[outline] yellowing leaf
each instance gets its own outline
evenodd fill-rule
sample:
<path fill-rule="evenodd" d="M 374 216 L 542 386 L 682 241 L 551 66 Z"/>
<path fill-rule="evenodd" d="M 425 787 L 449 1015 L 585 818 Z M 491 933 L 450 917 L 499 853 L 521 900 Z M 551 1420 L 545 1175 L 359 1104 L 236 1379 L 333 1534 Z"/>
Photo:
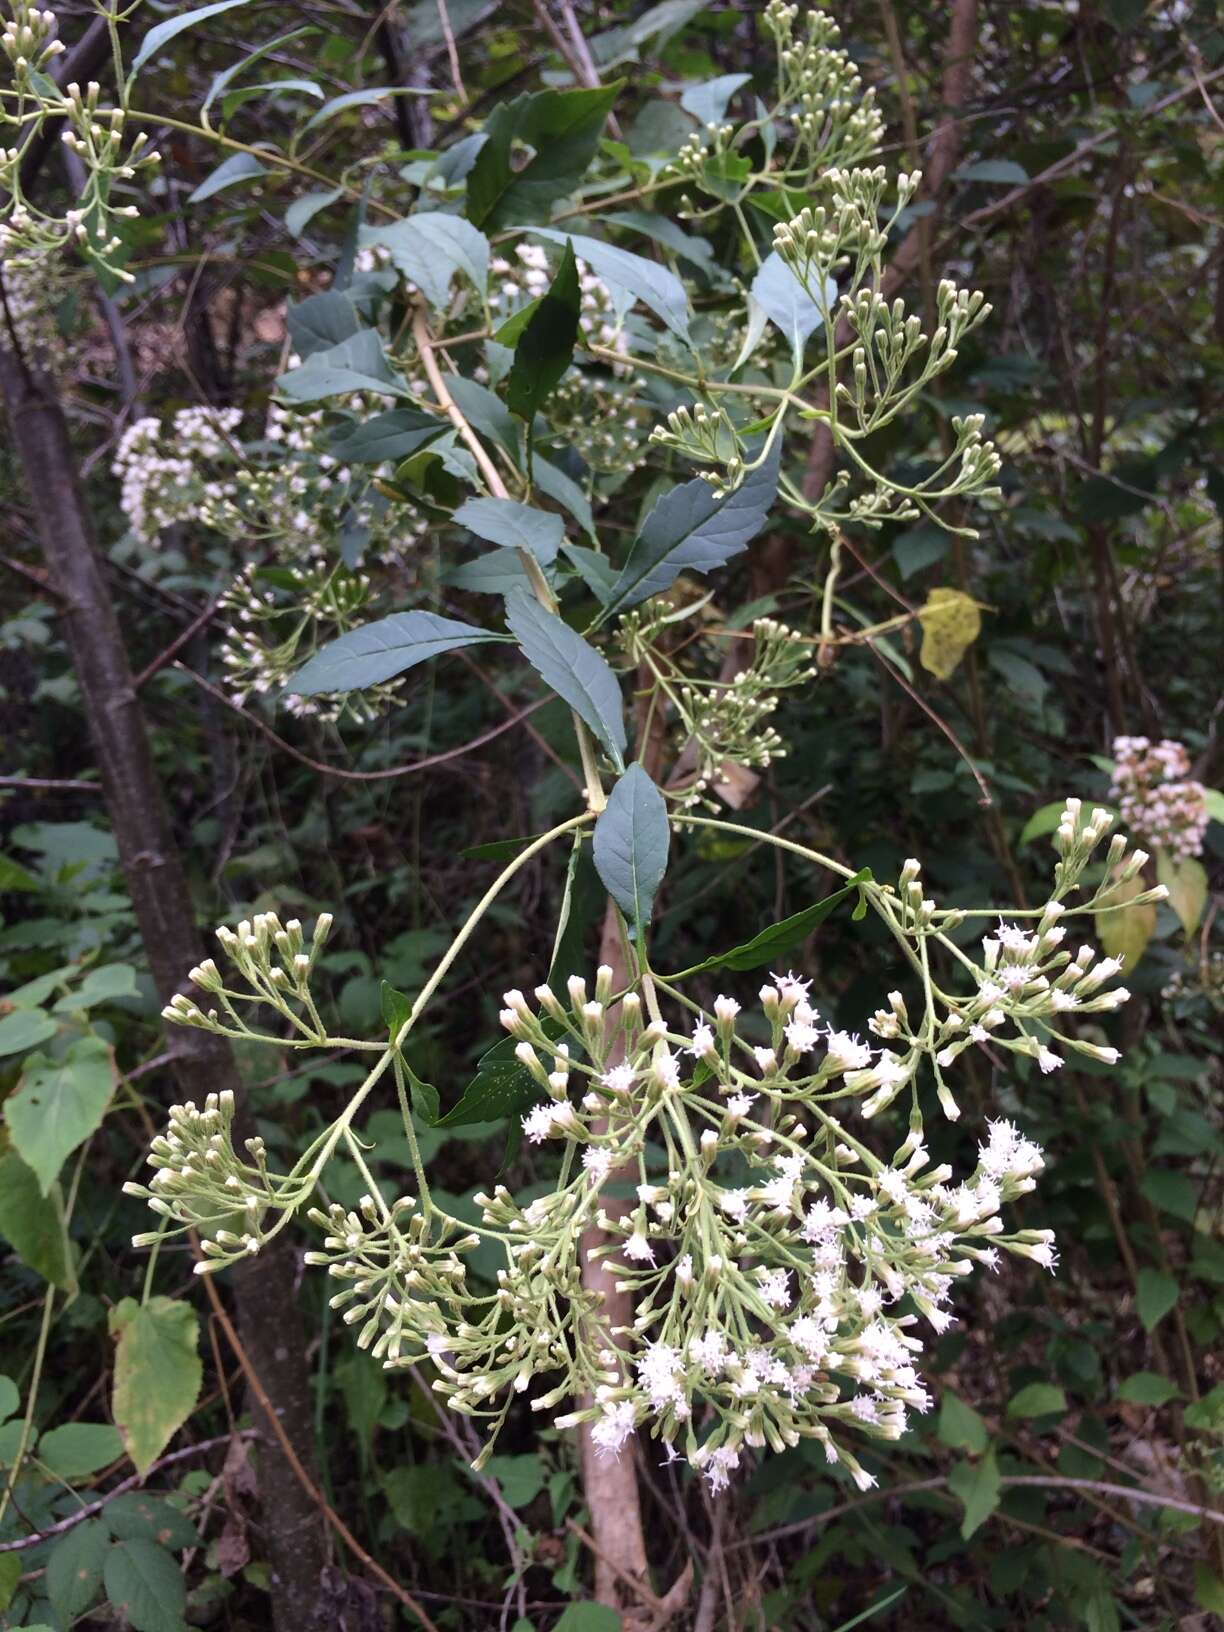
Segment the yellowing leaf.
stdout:
<path fill-rule="evenodd" d="M 190 1304 L 157 1295 L 142 1307 L 132 1298 L 124 1298 L 110 1314 L 110 1331 L 118 1338 L 113 1391 L 113 1414 L 127 1451 L 140 1473 L 145 1473 L 194 1409 L 202 1383 L 202 1367 L 198 1352 L 198 1319 Z"/>
<path fill-rule="evenodd" d="M 951 676 L 968 648 L 977 638 L 981 629 L 981 617 L 978 605 L 970 596 L 961 591 L 947 588 L 933 588 L 918 615 L 923 631 L 920 659 L 922 666 L 937 677 L 945 680 Z"/>
<path fill-rule="evenodd" d="M 1134 898 L 1144 893 L 1147 887 L 1140 875 L 1112 886 L 1100 896 L 1100 905 L 1111 910 L 1099 910 L 1094 915 L 1096 934 L 1108 955 L 1122 959 L 1127 972 L 1131 971 L 1141 958 L 1154 930 L 1156 919 L 1156 906 L 1151 903 L 1133 905 Z"/>
<path fill-rule="evenodd" d="M 1156 855 L 1158 881 L 1168 888 L 1169 902 L 1188 937 L 1193 934 L 1201 920 L 1209 892 L 1209 882 L 1203 866 L 1194 858 L 1176 859 L 1161 848 Z"/>

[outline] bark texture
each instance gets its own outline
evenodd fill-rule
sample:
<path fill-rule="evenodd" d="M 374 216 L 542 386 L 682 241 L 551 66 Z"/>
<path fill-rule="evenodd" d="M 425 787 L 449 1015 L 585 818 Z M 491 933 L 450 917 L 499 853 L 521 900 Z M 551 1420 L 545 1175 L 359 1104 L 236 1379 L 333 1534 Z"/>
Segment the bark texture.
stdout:
<path fill-rule="evenodd" d="M 164 1003 L 184 985 L 186 973 L 204 955 L 182 859 L 172 836 L 116 611 L 99 561 L 55 382 L 0 343 L 0 381 L 15 452 L 31 496 L 49 579 L 60 600 L 62 627 L 75 667 L 120 859 L 157 990 Z M 252 1260 L 234 1282 L 239 1328 L 257 1372 L 304 1464 L 311 1467 L 313 1438 L 305 1347 L 289 1266 L 272 1258 Z M 296 1479 L 255 1406 L 256 1426 L 263 1428 L 260 1473 L 264 1537 L 273 1580 L 272 1605 L 276 1632 L 311 1632 L 325 1625 L 319 1581 L 327 1561 L 321 1516 Z M 175 1094 L 198 1100 L 225 1087 L 241 1091 L 233 1055 L 225 1040 L 194 1029 L 169 1027 Z"/>

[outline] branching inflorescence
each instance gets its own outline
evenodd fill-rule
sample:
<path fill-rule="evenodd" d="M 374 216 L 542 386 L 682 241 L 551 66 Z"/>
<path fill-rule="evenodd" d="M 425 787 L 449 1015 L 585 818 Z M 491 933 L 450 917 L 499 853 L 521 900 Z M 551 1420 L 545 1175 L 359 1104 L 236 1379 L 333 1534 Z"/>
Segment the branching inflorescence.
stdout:
<path fill-rule="evenodd" d="M 398 1028 L 351 1104 L 287 1175 L 271 1175 L 258 1138 L 234 1151 L 229 1100 L 176 1108 L 152 1152 L 153 1183 L 129 1186 L 163 1215 L 163 1227 L 204 1233 L 205 1272 L 257 1251 L 306 1201 L 341 1141 L 370 1181 L 360 1206 L 311 1210 L 325 1240 L 307 1256 L 342 1284 L 333 1301 L 369 1350 L 391 1368 L 428 1360 L 451 1408 L 490 1422 L 489 1447 L 518 1395 L 565 1427 L 589 1420 L 598 1449 L 612 1456 L 641 1428 L 723 1488 L 747 1447 L 779 1449 L 811 1437 L 863 1487 L 874 1481 L 851 1447 L 855 1436 L 890 1441 L 931 1402 L 917 1369 L 927 1332 L 947 1329 L 956 1281 L 1008 1252 L 1054 1268 L 1051 1231 L 1007 1228 L 1001 1210 L 1035 1185 L 1043 1153 L 1008 1120 L 988 1122 L 971 1172 L 931 1161 L 921 1101 L 930 1086 L 946 1117 L 960 1115 L 947 1075 L 966 1048 L 1016 1054 L 1049 1073 L 1071 1052 L 1114 1064 L 1117 1050 L 1069 1028 L 1124 1004 L 1119 961 L 1067 946 L 1069 917 L 1103 910 L 1095 878 L 1135 877 L 1147 859 L 1116 836 L 1100 858 L 1112 818 L 1069 800 L 1053 842 L 1059 859 L 1046 905 L 987 931 L 974 957 L 951 934 L 977 913 L 939 908 L 926 896 L 918 862 L 907 862 L 894 889 L 790 845 L 848 878 L 894 939 L 921 1002 L 891 990 L 861 1039 L 827 1025 L 809 999 L 810 982 L 789 972 L 772 976 L 751 1010 L 724 992 L 703 1005 L 641 959 L 629 987 L 616 991 L 612 971 L 505 995 L 501 1019 L 536 1098 L 521 1120 L 529 1143 L 560 1151 L 554 1187 L 523 1205 L 502 1185 L 478 1197 L 479 1225 L 452 1218 L 434 1200 L 418 1157 L 408 1072 L 399 1051 L 436 980 Z M 252 1000 L 290 1028 L 278 1046 L 363 1046 L 328 1034 L 310 994 L 311 967 L 331 924 L 322 919 L 309 945 L 299 925 L 267 916 L 219 935 L 234 976 L 208 962 L 191 972 L 208 1008 L 182 996 L 165 1010 L 168 1019 L 252 1039 L 236 1004 Z M 386 1199 L 367 1168 L 353 1116 L 391 1064 L 416 1170 L 416 1195 Z M 581 1273 L 587 1252 L 605 1260 L 634 1301 L 632 1324 L 611 1330 Z M 909 1104 L 906 1137 L 886 1156 L 869 1144 L 871 1121 L 904 1094 Z M 492 1285 L 469 1268 L 465 1254 L 491 1240 L 504 1256 Z"/>

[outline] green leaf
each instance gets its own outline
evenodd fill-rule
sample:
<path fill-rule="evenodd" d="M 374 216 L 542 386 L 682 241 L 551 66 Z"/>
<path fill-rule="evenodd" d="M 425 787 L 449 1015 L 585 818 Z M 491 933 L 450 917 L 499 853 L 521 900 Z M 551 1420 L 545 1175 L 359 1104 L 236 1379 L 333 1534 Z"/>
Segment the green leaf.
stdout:
<path fill-rule="evenodd" d="M 267 168 L 255 155 L 239 151 L 223 161 L 188 197 L 186 203 L 191 204 L 202 202 L 218 193 L 242 182 L 252 180 L 269 172 Z"/>
<path fill-rule="evenodd" d="M 186 1597 L 184 1580 L 179 1566 L 165 1549 L 148 1540 L 136 1538 L 115 1543 L 107 1554 L 104 1566 L 104 1584 L 108 1599 L 137 1632 L 181 1632 Z"/>
<path fill-rule="evenodd" d="M 1152 1269 L 1144 1269 L 1139 1272 L 1136 1293 L 1136 1308 L 1145 1331 L 1151 1332 L 1176 1304 L 1179 1293 L 1178 1283 L 1173 1277 Z"/>
<path fill-rule="evenodd" d="M 665 799 L 641 764 L 633 763 L 618 780 L 596 822 L 593 843 L 594 863 L 603 883 L 623 913 L 639 942 L 649 921 L 655 896 L 666 869 L 670 840 L 670 830 Z"/>
<path fill-rule="evenodd" d="M 386 411 L 335 435 L 329 446 L 330 453 L 344 464 L 375 464 L 402 460 L 448 430 L 447 422 L 413 409 L 396 409 Z"/>
<path fill-rule="evenodd" d="M 372 329 L 363 329 L 337 345 L 314 353 L 300 366 L 278 377 L 275 383 L 278 393 L 298 403 L 309 403 L 355 392 L 373 392 L 377 394 L 406 395 L 407 389 L 387 358 L 381 337 Z"/>
<path fill-rule="evenodd" d="M 115 1538 L 121 1540 L 144 1539 L 175 1550 L 200 1545 L 200 1535 L 190 1518 L 175 1505 L 146 1491 L 127 1492 L 107 1503 L 104 1511 L 106 1524 Z"/>
<path fill-rule="evenodd" d="M 533 1077 L 515 1058 L 516 1039 L 507 1036 L 487 1051 L 478 1061 L 476 1074 L 464 1091 L 460 1100 L 434 1124 L 442 1128 L 499 1120 L 515 1116 L 528 1109 L 540 1099 L 541 1092 Z M 562 1028 L 545 1019 L 543 1028 L 551 1035 L 559 1035 Z"/>
<path fill-rule="evenodd" d="M 1030 817 L 1019 835 L 1018 844 L 1024 845 L 1037 838 L 1056 831 L 1066 806 L 1066 800 L 1059 800 L 1043 806 Z"/>
<path fill-rule="evenodd" d="M 0 1057 L 25 1051 L 55 1036 L 59 1029 L 59 1023 L 38 1009 L 19 1009 L 0 1017 Z"/>
<path fill-rule="evenodd" d="M 310 296 L 303 301 L 290 303 L 287 310 L 287 325 L 294 350 L 304 359 L 342 344 L 359 333 L 361 326 L 353 301 L 346 295 L 333 289 Z"/>
<path fill-rule="evenodd" d="M 523 1454 L 512 1456 L 492 1456 L 484 1465 L 482 1472 L 496 1480 L 507 1503 L 514 1509 L 526 1507 L 544 1488 L 547 1472 L 538 1455 Z"/>
<path fill-rule="evenodd" d="M 333 188 L 306 194 L 293 201 L 285 211 L 285 226 L 294 237 L 301 236 L 313 218 L 344 196 L 345 188 L 338 186 Z"/>
<path fill-rule="evenodd" d="M 12 1603 L 23 1574 L 23 1565 L 19 1553 L 0 1554 L 0 1610 L 7 1610 Z"/>
<path fill-rule="evenodd" d="M 569 1603 L 554 1625 L 553 1632 L 621 1632 L 623 1625 L 622 1617 L 616 1610 L 599 1603 Z"/>
<path fill-rule="evenodd" d="M 1009 1400 L 1006 1413 L 1009 1418 L 1029 1419 L 1064 1413 L 1067 1408 L 1066 1396 L 1061 1387 L 1049 1383 L 1035 1382 L 1022 1388 Z"/>
<path fill-rule="evenodd" d="M 507 596 L 516 589 L 531 590 L 531 582 L 519 551 L 508 547 L 498 547 L 473 561 L 448 569 L 442 576 L 442 583 L 471 592 Z"/>
<path fill-rule="evenodd" d="M 299 695 L 356 691 L 389 680 L 422 662 L 464 646 L 505 639 L 500 634 L 419 610 L 394 614 L 356 628 L 323 646 L 287 684 L 286 690 Z"/>
<path fill-rule="evenodd" d="M 680 106 L 702 125 L 722 124 L 731 98 L 741 87 L 749 82 L 751 75 L 747 73 L 734 73 L 717 77 L 707 81 L 686 87 L 680 98 Z"/>
<path fill-rule="evenodd" d="M 708 240 L 690 235 L 667 216 L 659 213 L 632 210 L 603 216 L 605 223 L 638 232 L 656 241 L 690 264 L 704 277 L 713 280 L 720 276 L 712 245 Z"/>
<path fill-rule="evenodd" d="M 807 339 L 823 325 L 825 309 L 832 310 L 837 298 L 837 287 L 834 280 L 827 278 L 824 293 L 824 306 L 807 291 L 790 266 L 777 252 L 773 251 L 760 266 L 751 286 L 751 299 L 768 320 L 777 326 L 790 345 L 793 357 L 798 361 L 802 356 Z M 751 346 L 745 343 L 748 351 L 755 349 L 755 339 Z M 745 352 L 741 350 L 740 363 L 745 359 Z M 753 327 L 750 317 L 750 334 Z"/>
<path fill-rule="evenodd" d="M 524 95 L 496 107 L 483 126 L 486 139 L 467 178 L 467 213 L 477 226 L 490 230 L 548 219 L 553 205 L 570 194 L 594 157 L 603 125 L 621 87 L 619 82 L 595 89 L 549 90 Z M 535 150 L 525 164 L 517 165 L 516 142 Z"/>
<path fill-rule="evenodd" d="M 38 1442 L 38 1459 L 61 1479 L 69 1482 L 86 1477 L 120 1459 L 125 1451 L 118 1430 L 109 1424 L 72 1422 L 61 1425 L 46 1432 Z"/>
<path fill-rule="evenodd" d="M 953 173 L 955 179 L 1012 186 L 1023 185 L 1029 180 L 1028 172 L 1014 160 L 982 160 L 959 167 Z"/>
<path fill-rule="evenodd" d="M 533 462 L 533 472 L 536 485 L 542 493 L 551 498 L 569 513 L 592 540 L 596 538 L 591 502 L 580 486 L 563 471 L 537 454 Z"/>
<path fill-rule="evenodd" d="M 572 243 L 566 240 L 562 260 L 546 294 L 534 303 L 516 340 L 503 339 L 501 343 L 516 345 L 507 385 L 507 401 L 510 411 L 529 424 L 570 366 L 579 333 L 581 293 Z"/>
<path fill-rule="evenodd" d="M 300 27 L 267 41 L 233 64 L 215 75 L 201 106 L 201 112 L 206 112 L 231 83 L 243 72 L 276 50 L 291 42 L 319 32 L 315 27 Z"/>
<path fill-rule="evenodd" d="M 475 287 L 483 300 L 487 294 L 490 251 L 486 236 L 463 217 L 439 211 L 422 211 L 398 222 L 363 228 L 359 236 L 362 246 L 383 245 L 398 271 L 421 290 L 432 309 L 442 311 L 449 303 L 451 279 L 460 271 Z"/>
<path fill-rule="evenodd" d="M 433 93 L 419 87 L 371 87 L 342 94 L 330 100 L 312 116 L 303 128 L 304 133 L 314 129 L 346 110 L 356 107 L 374 105 L 394 96 L 425 96 Z"/>
<path fill-rule="evenodd" d="M 0 1157 L 0 1237 L 6 1239 L 23 1262 L 53 1285 L 68 1291 L 76 1291 L 76 1282 L 70 1245 L 63 1226 L 58 1189 L 49 1197 L 42 1194 L 35 1174 L 13 1150 Z"/>
<path fill-rule="evenodd" d="M 1209 880 L 1202 863 L 1193 857 L 1175 858 L 1162 848 L 1156 850 L 1157 879 L 1169 891 L 1169 902 L 1187 936 L 1193 936 L 1200 922 L 1209 896 Z"/>
<path fill-rule="evenodd" d="M 1192 1225 L 1196 1218 L 1198 1203 L 1198 1189 L 1188 1175 L 1180 1171 L 1151 1167 L 1144 1174 L 1140 1187 L 1144 1195 L 1163 1211 Z"/>
<path fill-rule="evenodd" d="M 467 500 L 453 515 L 454 522 L 495 545 L 527 551 L 543 566 L 549 566 L 555 559 L 566 529 L 560 517 L 508 498 L 477 497 Z"/>
<path fill-rule="evenodd" d="M 66 1158 L 99 1128 L 116 1080 L 109 1047 L 96 1036 L 78 1040 L 60 1060 L 53 1062 L 40 1055 L 32 1057 L 15 1092 L 5 1101 L 5 1115 L 15 1149 L 37 1176 L 44 1196 L 50 1191 Z"/>
<path fill-rule="evenodd" d="M 202 1366 L 198 1351 L 199 1321 L 190 1303 L 156 1295 L 141 1307 L 133 1298 L 124 1298 L 110 1313 L 109 1330 L 117 1339 L 112 1408 L 126 1451 L 140 1473 L 145 1474 L 195 1408 L 202 1383 Z"/>
<path fill-rule="evenodd" d="M 599 239 L 543 227 L 533 228 L 533 235 L 571 246 L 574 253 L 603 281 L 625 291 L 656 314 L 670 331 L 685 343 L 689 342 L 689 309 L 687 295 L 682 281 L 665 266 Z"/>
<path fill-rule="evenodd" d="M 125 963 L 116 963 L 90 969 L 79 987 L 59 998 L 54 1006 L 55 1012 L 74 1012 L 86 1010 L 122 998 L 139 996 L 135 967 Z"/>
<path fill-rule="evenodd" d="M 977 1464 L 962 1462 L 952 1469 L 948 1482 L 950 1487 L 963 1503 L 965 1510 L 961 1526 L 962 1539 L 968 1540 L 998 1507 L 1001 1491 L 1001 1481 L 996 1459 L 993 1450 Z"/>
<path fill-rule="evenodd" d="M 546 682 L 574 710 L 602 742 L 618 772 L 623 769 L 623 756 L 627 742 L 619 682 L 604 657 L 558 617 L 542 608 L 525 589 L 515 589 L 507 598 L 507 623 L 528 660 Z"/>
<path fill-rule="evenodd" d="M 1206 806 L 1211 820 L 1224 824 L 1224 792 L 1214 788 L 1205 788 L 1204 793 L 1204 802 Z"/>
<path fill-rule="evenodd" d="M 0 1423 L 6 1421 L 20 1409 L 20 1394 L 16 1384 L 8 1375 L 0 1375 Z"/>
<path fill-rule="evenodd" d="M 1196 1599 L 1202 1609 L 1217 1617 L 1224 1617 L 1224 1582 L 1205 1562 L 1196 1561 L 1194 1568 L 1195 1589 Z"/>
<path fill-rule="evenodd" d="M 892 542 L 891 550 L 903 580 L 907 580 L 926 567 L 944 559 L 950 549 L 950 536 L 944 530 L 931 525 L 912 528 L 898 535 Z"/>
<path fill-rule="evenodd" d="M 978 1455 L 985 1451 L 989 1442 L 989 1435 L 984 1421 L 974 1409 L 950 1391 L 945 1390 L 942 1397 L 938 1425 L 938 1437 L 943 1444 Z"/>
<path fill-rule="evenodd" d="M 769 965 L 801 945 L 807 937 L 841 902 L 857 892 L 862 883 L 872 881 L 872 870 L 864 868 L 857 873 L 843 886 L 829 896 L 770 926 L 747 942 L 715 955 L 671 978 L 680 979 L 712 968 L 724 968 L 734 971 L 748 971 Z"/>
<path fill-rule="evenodd" d="M 1117 1399 L 1125 1403 L 1154 1407 L 1160 1407 L 1181 1394 L 1179 1388 L 1167 1378 L 1152 1372 L 1142 1371 L 1133 1374 L 1122 1382 L 1117 1391 Z"/>
<path fill-rule="evenodd" d="M 247 0 L 217 0 L 213 3 L 170 19 L 151 28 L 145 35 L 129 71 L 129 83 L 135 78 L 141 67 L 174 38 L 208 18 L 247 3 Z"/>
<path fill-rule="evenodd" d="M 706 573 L 744 552 L 750 540 L 762 529 L 773 505 L 777 489 L 781 451 L 781 438 L 776 436 L 770 452 L 759 468 L 750 472 L 736 490 L 724 498 L 715 495 L 709 484 L 698 478 L 672 489 L 655 503 L 629 553 L 603 615 L 609 617 L 669 589 L 681 572 Z"/>
<path fill-rule="evenodd" d="M 10 857 L 0 855 L 0 893 L 21 892 L 38 893 L 43 887 L 38 878 Z"/>
<path fill-rule="evenodd" d="M 566 542 L 562 546 L 562 550 L 583 582 L 603 607 L 610 599 L 618 577 L 616 570 L 602 553 Z"/>
<path fill-rule="evenodd" d="M 60 1617 L 69 1622 L 84 1612 L 96 1599 L 101 1583 L 105 1557 L 110 1545 L 110 1536 L 106 1523 L 100 1519 L 89 1519 L 81 1522 L 56 1542 L 47 1557 L 45 1585 L 50 1603 Z"/>

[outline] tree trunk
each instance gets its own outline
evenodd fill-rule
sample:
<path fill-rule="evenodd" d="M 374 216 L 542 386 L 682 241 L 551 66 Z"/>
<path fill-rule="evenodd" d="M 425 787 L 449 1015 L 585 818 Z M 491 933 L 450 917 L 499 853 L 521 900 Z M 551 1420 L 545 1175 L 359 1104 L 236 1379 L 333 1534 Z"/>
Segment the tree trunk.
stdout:
<path fill-rule="evenodd" d="M 62 625 L 76 672 L 118 850 L 154 981 L 163 1003 L 171 998 L 203 954 L 182 859 L 171 833 L 116 612 L 95 550 L 92 527 L 78 481 L 66 422 L 53 380 L 0 343 L 0 380 L 15 452 L 30 493 L 50 580 L 60 599 Z M 303 1464 L 313 1464 L 310 1386 L 303 1336 L 288 1266 L 271 1257 L 252 1261 L 233 1282 L 239 1324 L 252 1361 Z M 272 1612 L 277 1632 L 321 1632 L 319 1578 L 327 1560 L 322 1518 L 296 1479 L 256 1404 L 255 1425 L 262 1428 L 260 1478 L 264 1532 L 273 1585 Z M 215 1090 L 242 1090 L 232 1052 L 225 1040 L 195 1029 L 172 1027 L 169 1041 L 175 1093 L 199 1100 Z"/>

